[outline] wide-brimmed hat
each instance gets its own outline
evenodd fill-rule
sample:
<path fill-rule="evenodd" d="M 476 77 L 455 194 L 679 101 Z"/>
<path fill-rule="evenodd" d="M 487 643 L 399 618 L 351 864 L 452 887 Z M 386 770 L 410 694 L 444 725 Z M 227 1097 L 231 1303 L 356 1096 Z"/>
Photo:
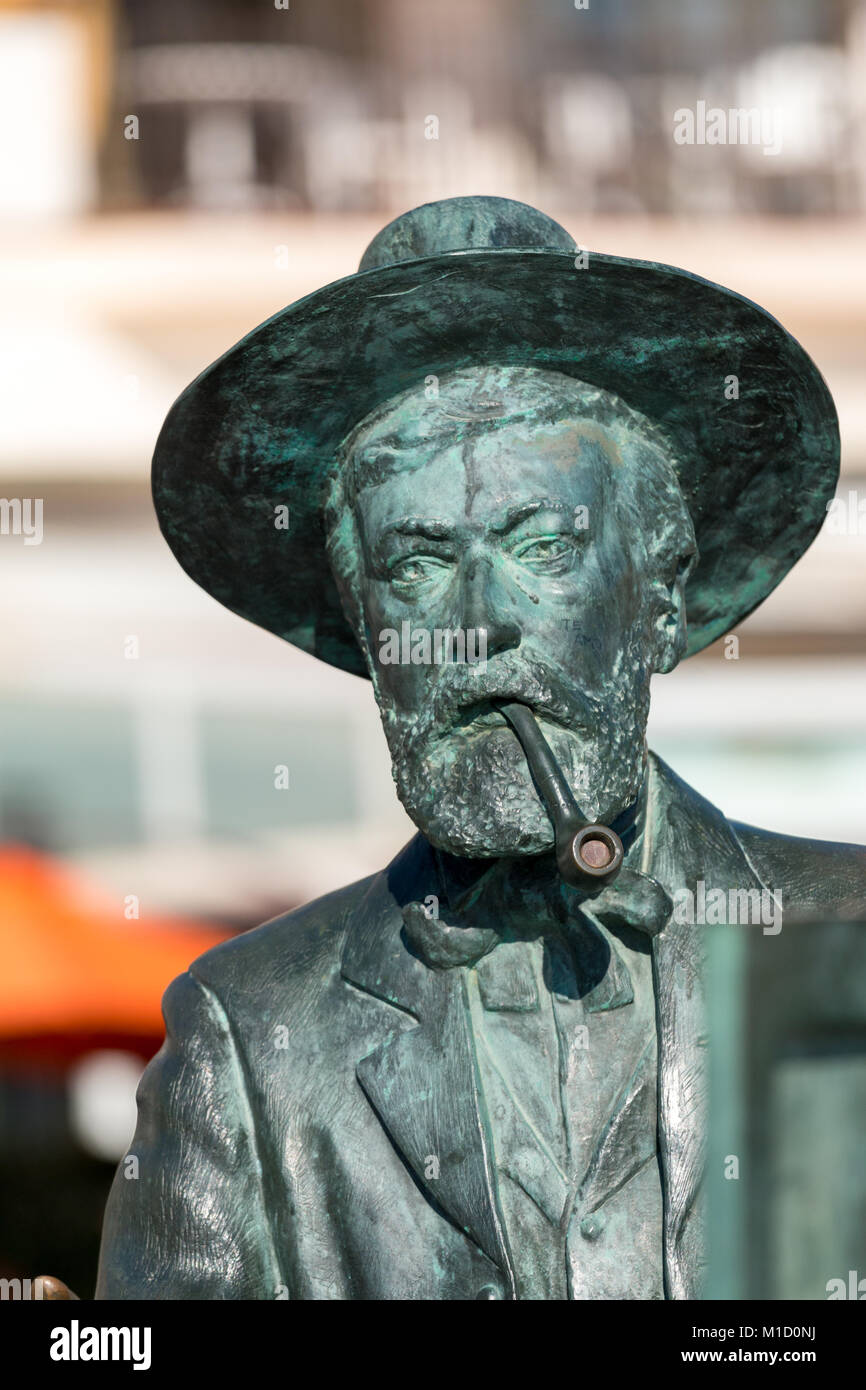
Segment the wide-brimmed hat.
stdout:
<path fill-rule="evenodd" d="M 153 462 L 153 495 L 161 528 L 178 561 L 192 578 L 229 609 L 332 664 L 365 676 L 364 660 L 344 614 L 327 559 L 321 512 L 326 478 L 342 440 L 373 408 L 434 376 L 483 365 L 521 365 L 559 372 L 614 393 L 660 426 L 672 443 L 679 480 L 694 523 L 701 558 L 687 581 L 688 655 L 736 626 L 770 593 L 813 540 L 835 490 L 839 465 L 838 424 L 829 390 L 811 358 L 778 321 L 751 301 L 710 281 L 667 265 L 580 251 L 559 224 L 525 204 L 493 197 L 466 197 L 426 204 L 396 219 L 375 236 L 357 272 L 292 304 L 255 329 L 201 374 L 174 403 L 159 436 Z"/>

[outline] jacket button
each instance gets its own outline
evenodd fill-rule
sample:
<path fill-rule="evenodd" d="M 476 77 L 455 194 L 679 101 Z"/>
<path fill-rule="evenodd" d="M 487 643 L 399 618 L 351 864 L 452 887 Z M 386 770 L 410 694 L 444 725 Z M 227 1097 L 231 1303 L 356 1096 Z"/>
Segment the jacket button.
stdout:
<path fill-rule="evenodd" d="M 582 1237 L 590 1241 L 595 1241 L 601 1236 L 606 1224 L 606 1219 L 604 1215 L 600 1213 L 596 1213 L 582 1219 L 580 1223 L 580 1232 Z"/>
<path fill-rule="evenodd" d="M 501 1300 L 501 1294 L 499 1289 L 489 1284 L 482 1287 L 477 1293 L 475 1297 L 476 1301 L 483 1300 Z"/>

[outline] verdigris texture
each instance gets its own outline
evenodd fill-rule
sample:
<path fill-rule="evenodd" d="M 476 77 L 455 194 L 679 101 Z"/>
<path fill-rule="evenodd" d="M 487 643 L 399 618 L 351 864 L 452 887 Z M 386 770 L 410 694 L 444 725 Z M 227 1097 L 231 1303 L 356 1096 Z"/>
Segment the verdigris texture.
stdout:
<path fill-rule="evenodd" d="M 831 400 L 814 364 L 773 318 L 732 293 L 671 268 L 577 252 L 567 233 L 535 210 L 497 198 L 468 198 L 427 205 L 387 226 L 367 249 L 360 272 L 277 314 L 195 381 L 172 410 L 156 448 L 153 491 L 164 534 L 187 571 L 225 605 L 326 660 L 369 678 L 382 716 L 397 790 L 419 833 L 385 870 L 206 953 L 165 994 L 166 1041 L 140 1085 L 135 1181 L 120 1164 L 106 1213 L 97 1297 L 207 1299 L 691 1299 L 703 1289 L 706 1174 L 705 928 L 677 905 L 714 891 L 719 926 L 760 930 L 767 917 L 742 918 L 743 903 L 843 914 L 866 900 L 866 850 L 791 838 L 730 822 L 646 748 L 651 683 L 755 608 L 812 540 L 836 483 L 839 443 Z M 572 875 L 554 831 L 557 805 L 593 825 L 587 873 Z"/>

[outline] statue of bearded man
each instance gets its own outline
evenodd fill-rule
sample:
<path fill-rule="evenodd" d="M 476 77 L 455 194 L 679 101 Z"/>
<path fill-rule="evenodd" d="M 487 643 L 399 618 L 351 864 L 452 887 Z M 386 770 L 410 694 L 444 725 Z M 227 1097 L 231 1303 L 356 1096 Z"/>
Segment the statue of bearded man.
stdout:
<path fill-rule="evenodd" d="M 579 257 L 567 232 L 533 209 L 498 198 L 464 198 L 428 205 L 395 220 L 367 248 L 359 273 L 301 301 L 259 328 L 193 383 L 172 410 L 156 448 L 153 492 L 165 536 L 192 577 L 234 611 L 373 684 L 400 797 L 419 833 L 385 870 L 206 953 L 166 992 L 166 1040 L 139 1089 L 138 1182 L 116 1178 L 106 1214 L 98 1297 L 243 1299 L 691 1299 L 702 1290 L 706 1056 L 704 931 L 673 912 L 674 899 L 703 881 L 730 899 L 829 908 L 864 899 L 866 850 L 781 836 L 730 822 L 646 748 L 651 679 L 729 630 L 773 589 L 815 535 L 836 482 L 838 440 L 832 403 L 816 367 L 777 322 L 740 296 L 672 268 L 602 256 Z M 736 404 L 724 398 L 732 361 L 743 385 Z M 274 509 L 289 506 L 290 530 L 274 527 Z"/>

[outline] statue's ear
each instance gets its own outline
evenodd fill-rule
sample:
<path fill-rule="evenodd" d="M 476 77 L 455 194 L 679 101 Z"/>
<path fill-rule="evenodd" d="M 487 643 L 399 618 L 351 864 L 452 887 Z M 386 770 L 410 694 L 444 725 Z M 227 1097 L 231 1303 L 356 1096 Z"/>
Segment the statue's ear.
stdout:
<path fill-rule="evenodd" d="M 685 653 L 687 642 L 687 627 L 685 593 L 686 581 L 697 557 L 693 552 L 678 558 L 673 575 L 666 580 L 660 579 L 654 580 L 659 604 L 655 621 L 656 655 L 654 665 L 657 673 L 667 673 L 675 668 Z"/>

